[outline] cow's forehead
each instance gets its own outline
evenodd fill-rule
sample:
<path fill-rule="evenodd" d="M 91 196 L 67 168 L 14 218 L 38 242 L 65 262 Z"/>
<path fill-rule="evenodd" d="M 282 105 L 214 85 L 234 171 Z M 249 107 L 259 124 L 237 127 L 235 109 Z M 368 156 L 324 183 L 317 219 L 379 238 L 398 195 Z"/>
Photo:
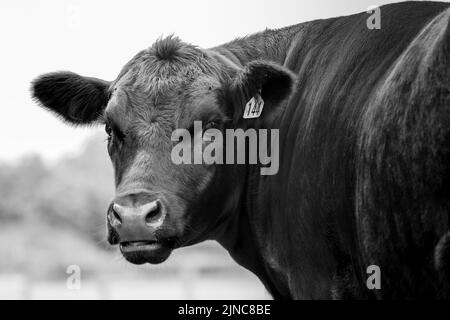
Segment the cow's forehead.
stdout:
<path fill-rule="evenodd" d="M 153 95 L 164 95 L 168 91 L 182 89 L 203 75 L 219 76 L 219 69 L 216 61 L 209 55 L 207 51 L 181 41 L 175 37 L 166 37 L 168 38 L 158 40 L 150 47 L 140 52 L 124 66 L 116 80 L 111 86 L 115 87 L 118 85 L 130 87 L 136 90 L 144 91 Z"/>
<path fill-rule="evenodd" d="M 153 46 L 137 54 L 123 69 L 111 86 L 111 98 L 106 109 L 107 117 L 126 124 L 138 118 L 147 122 L 158 121 L 158 118 L 164 117 L 166 122 L 171 116 L 174 120 L 183 114 L 190 114 L 184 109 L 196 107 L 202 98 L 210 95 L 220 85 L 218 63 L 203 50 L 191 45 L 182 42 L 177 38 L 169 37 L 157 41 Z"/>
<path fill-rule="evenodd" d="M 215 108 L 217 99 L 216 90 L 222 85 L 218 79 L 208 75 L 199 75 L 199 77 L 189 82 L 174 79 L 170 87 L 163 90 L 154 89 L 150 90 L 143 89 L 141 85 L 130 85 L 125 79 L 125 83 L 118 81 L 111 96 L 110 100 L 106 109 L 106 113 L 108 120 L 116 123 L 123 128 L 129 127 L 131 123 L 162 123 L 186 126 L 185 122 L 188 122 L 194 118 L 196 114 L 200 114 L 202 109 L 207 109 L 210 111 Z"/>
<path fill-rule="evenodd" d="M 166 82 L 162 83 L 158 83 L 159 79 L 152 80 L 152 79 L 147 80 L 152 84 L 144 83 L 135 83 L 131 84 L 126 82 L 118 81 L 112 89 L 110 100 L 108 104 L 107 110 L 114 108 L 123 108 L 131 111 L 138 111 L 141 106 L 145 106 L 157 109 L 167 109 L 168 105 L 172 105 L 175 109 L 181 107 L 199 103 L 203 98 L 210 94 L 214 93 L 216 89 L 220 88 L 221 84 L 217 78 L 207 75 L 198 75 L 198 77 L 189 81 L 180 77 L 169 79 L 170 85 Z M 150 84 L 152 87 L 149 89 Z"/>

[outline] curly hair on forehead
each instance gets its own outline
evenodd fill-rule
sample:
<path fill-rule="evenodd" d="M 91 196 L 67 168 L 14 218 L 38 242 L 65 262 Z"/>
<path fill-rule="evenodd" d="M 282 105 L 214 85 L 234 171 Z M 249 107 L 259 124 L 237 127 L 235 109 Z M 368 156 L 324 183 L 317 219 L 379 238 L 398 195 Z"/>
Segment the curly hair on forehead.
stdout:
<path fill-rule="evenodd" d="M 147 51 L 150 55 L 154 55 L 158 60 L 165 61 L 176 61 L 191 60 L 199 55 L 203 55 L 203 53 L 200 49 L 195 46 L 190 44 L 184 43 L 177 37 L 173 35 L 163 38 L 159 38 Z"/>
<path fill-rule="evenodd" d="M 166 93 L 171 90 L 184 86 L 190 83 L 203 74 L 213 74 L 219 76 L 220 72 L 218 63 L 207 51 L 190 44 L 183 42 L 176 36 L 171 35 L 167 37 L 158 39 L 152 46 L 140 52 L 124 67 L 113 85 L 122 79 L 121 83 L 127 85 L 158 95 Z"/>

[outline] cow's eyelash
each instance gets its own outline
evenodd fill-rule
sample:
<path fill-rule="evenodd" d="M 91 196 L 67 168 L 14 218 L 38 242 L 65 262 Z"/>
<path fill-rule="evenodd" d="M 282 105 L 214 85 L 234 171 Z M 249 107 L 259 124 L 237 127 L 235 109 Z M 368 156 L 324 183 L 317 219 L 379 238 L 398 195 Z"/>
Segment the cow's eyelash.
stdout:
<path fill-rule="evenodd" d="M 106 123 L 105 126 L 105 132 L 106 132 L 108 136 L 110 136 L 112 132 L 112 130 L 110 125 Z"/>

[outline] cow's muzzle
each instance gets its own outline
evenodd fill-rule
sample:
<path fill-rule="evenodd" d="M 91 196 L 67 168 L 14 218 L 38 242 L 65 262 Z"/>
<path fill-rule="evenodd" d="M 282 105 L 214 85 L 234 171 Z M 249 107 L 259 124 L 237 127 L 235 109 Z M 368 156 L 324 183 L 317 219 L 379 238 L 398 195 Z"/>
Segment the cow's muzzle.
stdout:
<path fill-rule="evenodd" d="M 160 263 L 167 259 L 173 248 L 173 240 L 170 238 L 162 238 L 157 236 L 159 230 L 163 224 L 167 214 L 166 208 L 160 199 L 158 199 L 136 207 L 122 205 L 116 202 L 110 206 L 107 216 L 109 233 L 108 240 L 111 244 L 120 244 L 120 250 L 125 259 L 134 264 L 153 263 Z"/>

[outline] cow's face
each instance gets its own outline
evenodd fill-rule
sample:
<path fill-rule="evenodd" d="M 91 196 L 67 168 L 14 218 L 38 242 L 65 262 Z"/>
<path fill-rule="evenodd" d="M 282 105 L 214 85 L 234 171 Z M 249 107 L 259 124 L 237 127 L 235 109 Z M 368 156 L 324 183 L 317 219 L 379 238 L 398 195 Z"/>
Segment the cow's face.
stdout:
<path fill-rule="evenodd" d="M 210 238 L 218 231 L 237 207 L 245 177 L 245 166 L 238 166 L 214 164 L 175 164 L 171 156 L 174 145 L 179 142 L 173 140 L 172 135 L 176 129 L 187 129 L 192 135 L 192 141 L 196 138 L 194 132 L 194 121 L 201 121 L 203 131 L 213 128 L 224 132 L 226 128 L 261 125 L 263 120 L 241 120 L 245 102 L 260 90 L 265 102 L 264 117 L 268 117 L 279 103 L 289 93 L 292 83 L 292 77 L 289 72 L 280 66 L 265 62 L 253 62 L 242 69 L 214 51 L 207 51 L 182 43 L 176 38 L 168 38 L 157 42 L 150 48 L 139 53 L 123 69 L 115 81 L 110 82 L 66 72 L 51 73 L 39 77 L 33 84 L 33 95 L 43 105 L 71 124 L 82 125 L 97 123 L 104 125 L 108 140 L 108 151 L 115 170 L 116 195 L 107 211 L 108 239 L 111 244 L 120 244 L 121 252 L 128 261 L 135 263 L 158 263 L 164 261 L 174 248 L 192 244 Z"/>

